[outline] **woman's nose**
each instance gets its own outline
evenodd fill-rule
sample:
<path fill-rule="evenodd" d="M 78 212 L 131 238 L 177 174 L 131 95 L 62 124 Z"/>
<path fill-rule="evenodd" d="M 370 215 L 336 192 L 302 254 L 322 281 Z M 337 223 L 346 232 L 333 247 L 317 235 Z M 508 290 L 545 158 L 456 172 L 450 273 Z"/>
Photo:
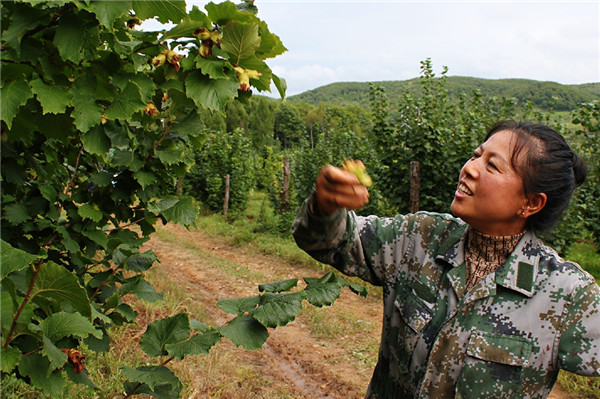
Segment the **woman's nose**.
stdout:
<path fill-rule="evenodd" d="M 480 158 L 474 158 L 468 160 L 463 167 L 463 174 L 475 179 L 479 176 L 479 172 L 477 166 L 478 162 L 476 161 Z"/>

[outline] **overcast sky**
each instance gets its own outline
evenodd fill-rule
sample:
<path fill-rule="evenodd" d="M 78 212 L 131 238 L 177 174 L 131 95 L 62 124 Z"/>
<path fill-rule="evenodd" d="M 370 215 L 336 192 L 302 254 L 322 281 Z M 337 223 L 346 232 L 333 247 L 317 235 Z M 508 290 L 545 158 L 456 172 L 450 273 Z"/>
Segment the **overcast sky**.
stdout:
<path fill-rule="evenodd" d="M 403 80 L 419 77 L 420 61 L 431 58 L 435 72 L 439 75 L 444 65 L 449 68 L 448 76 L 469 76 L 492 79 L 505 78 L 522 78 L 571 84 L 600 82 L 600 0 L 576 1 L 354 1 L 317 1 L 255 0 L 259 17 L 267 23 L 271 32 L 279 36 L 288 51 L 282 55 L 266 61 L 276 75 L 286 80 L 289 96 L 335 82 L 348 81 L 361 81 Z M 188 5 L 197 4 L 203 8 L 204 2 L 187 0 Z"/>

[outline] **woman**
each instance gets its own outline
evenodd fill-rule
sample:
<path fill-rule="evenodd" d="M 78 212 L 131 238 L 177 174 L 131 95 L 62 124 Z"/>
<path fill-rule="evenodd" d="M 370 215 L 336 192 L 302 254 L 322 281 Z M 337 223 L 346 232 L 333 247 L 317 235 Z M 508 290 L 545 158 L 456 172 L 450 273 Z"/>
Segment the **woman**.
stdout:
<path fill-rule="evenodd" d="M 560 135 L 547 126 L 509 121 L 495 125 L 462 169 L 451 208 L 453 215 L 425 212 L 388 218 L 360 217 L 347 209 L 357 209 L 368 203 L 368 192 L 352 174 L 332 166 L 322 168 L 313 194 L 300 209 L 292 230 L 298 245 L 318 260 L 332 265 L 347 275 L 359 277 L 373 284 L 383 286 L 384 316 L 379 358 L 367 394 L 367 398 L 543 398 L 549 395 L 560 368 L 587 376 L 600 376 L 600 289 L 591 276 L 574 263 L 565 261 L 536 237 L 535 232 L 551 228 L 567 206 L 574 188 L 585 180 L 585 166 Z"/>

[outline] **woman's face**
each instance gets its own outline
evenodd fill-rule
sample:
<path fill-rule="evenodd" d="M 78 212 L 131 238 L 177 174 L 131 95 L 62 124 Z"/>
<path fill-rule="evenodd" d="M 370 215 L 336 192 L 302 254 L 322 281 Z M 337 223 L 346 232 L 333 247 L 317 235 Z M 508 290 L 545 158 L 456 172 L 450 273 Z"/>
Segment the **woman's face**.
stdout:
<path fill-rule="evenodd" d="M 452 212 L 481 233 L 495 236 L 516 234 L 524 228 L 526 219 L 522 213 L 527 203 L 522 179 L 515 169 L 511 166 L 511 156 L 514 143 L 514 132 L 503 130 L 493 135 L 476 149 L 472 158 L 467 161 L 461 170 L 457 189 L 451 206 Z"/>

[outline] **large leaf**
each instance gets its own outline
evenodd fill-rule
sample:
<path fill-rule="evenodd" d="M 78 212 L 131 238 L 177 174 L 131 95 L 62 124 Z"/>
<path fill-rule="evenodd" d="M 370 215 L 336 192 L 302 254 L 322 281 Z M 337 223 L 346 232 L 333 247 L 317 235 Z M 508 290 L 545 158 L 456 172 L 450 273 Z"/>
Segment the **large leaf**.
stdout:
<path fill-rule="evenodd" d="M 132 5 L 137 17 L 143 20 L 156 17 L 158 21 L 164 24 L 168 23 L 170 21 L 174 23 L 180 22 L 186 15 L 186 5 L 184 0 L 161 0 L 145 1 L 139 0 L 141 1 L 133 1 Z"/>
<path fill-rule="evenodd" d="M 226 325 L 219 328 L 221 334 L 237 346 L 241 346 L 248 350 L 260 349 L 266 341 L 268 337 L 268 332 L 266 328 L 255 319 L 248 315 L 239 315 Z"/>
<path fill-rule="evenodd" d="M 54 342 L 55 342 L 65 337 L 71 336 L 81 338 L 85 338 L 90 334 L 99 339 L 102 338 L 103 334 L 101 330 L 96 329 L 92 324 L 89 319 L 78 313 L 59 312 L 49 316 L 49 317 L 40 322 L 39 327 L 47 338 Z"/>
<path fill-rule="evenodd" d="M 140 343 L 140 347 L 150 356 L 155 357 L 169 354 L 166 348 L 166 344 L 175 344 L 189 339 L 191 331 L 188 316 L 185 312 L 180 314 L 150 323 L 141 338 Z"/>
<path fill-rule="evenodd" d="M 82 142 L 86 150 L 90 153 L 99 155 L 103 156 L 110 150 L 111 146 L 111 142 L 101 125 L 98 125 L 88 131 L 81 136 Z"/>
<path fill-rule="evenodd" d="M 203 334 L 198 334 L 185 341 L 173 344 L 166 344 L 165 346 L 170 356 L 181 360 L 185 355 L 192 356 L 200 354 L 208 354 L 209 350 L 217 343 L 221 340 L 221 334 L 216 330 L 211 330 Z"/>
<path fill-rule="evenodd" d="M 5 207 L 4 212 L 4 218 L 14 225 L 18 225 L 31 218 L 31 217 L 27 211 L 27 209 L 23 204 L 19 203 L 10 204 Z"/>
<path fill-rule="evenodd" d="M 32 384 L 44 392 L 54 397 L 59 397 L 62 393 L 66 381 L 63 376 L 61 371 L 55 371 L 50 373 L 50 361 L 45 357 L 39 354 L 35 353 L 28 356 L 23 356 L 18 366 L 19 372 L 21 375 L 29 377 Z"/>
<path fill-rule="evenodd" d="M 263 284 L 259 285 L 258 288 L 260 292 L 281 292 L 290 290 L 297 285 L 298 279 L 289 279 L 276 282 Z"/>
<path fill-rule="evenodd" d="M 53 371 L 62 366 L 66 363 L 68 359 L 66 354 L 56 347 L 52 341 L 45 336 L 43 338 L 43 345 L 42 354 L 47 357 L 50 361 L 49 370 Z"/>
<path fill-rule="evenodd" d="M 71 93 L 65 88 L 58 86 L 52 86 L 45 84 L 41 79 L 37 79 L 29 83 L 42 107 L 44 114 L 48 113 L 52 113 L 56 114 L 65 112 L 67 106 L 70 106 L 72 97 Z"/>
<path fill-rule="evenodd" d="M 41 265 L 31 293 L 31 299 L 35 302 L 38 297 L 43 298 L 50 298 L 56 300 L 60 303 L 67 302 L 82 315 L 86 317 L 91 317 L 91 308 L 87 294 L 84 288 L 80 286 L 77 277 L 66 269 L 53 262 L 49 261 Z"/>
<path fill-rule="evenodd" d="M 74 123 L 78 130 L 82 132 L 86 132 L 92 127 L 100 123 L 102 115 L 103 108 L 97 104 L 95 95 L 96 89 L 96 79 L 94 75 L 88 73 L 81 76 L 74 83 L 71 92 L 73 97 L 72 102 L 74 108 L 71 114 L 74 119 Z"/>
<path fill-rule="evenodd" d="M 189 226 L 187 225 L 194 225 L 198 212 L 198 208 L 191 197 L 179 197 L 171 196 L 166 198 L 165 198 L 149 208 L 152 212 L 156 212 L 162 214 L 167 221 Z"/>
<path fill-rule="evenodd" d="M 39 257 L 39 256 L 31 254 L 13 247 L 8 243 L 3 240 L 0 240 L 0 276 L 2 280 L 9 274 L 14 271 L 21 270 L 26 267 Z"/>
<path fill-rule="evenodd" d="M 224 312 L 231 314 L 236 314 L 236 315 L 245 313 L 255 309 L 259 305 L 260 301 L 260 296 L 256 296 L 240 298 L 232 298 L 218 299 L 217 304 Z"/>
<path fill-rule="evenodd" d="M 11 17 L 10 22 L 6 27 L 6 30 L 2 32 L 2 40 L 7 42 L 7 44 L 18 52 L 20 51 L 19 45 L 26 32 L 37 27 L 39 25 L 47 23 L 50 17 L 48 12 L 35 7 L 25 6 L 17 8 Z"/>
<path fill-rule="evenodd" d="M 207 76 L 203 75 L 201 71 L 192 71 L 185 80 L 186 95 L 194 101 L 197 106 L 206 108 L 210 110 L 223 112 L 226 104 L 237 95 L 237 91 L 239 87 L 239 83 L 231 79 L 211 79 Z"/>
<path fill-rule="evenodd" d="M 84 219 L 90 219 L 95 222 L 100 221 L 104 215 L 102 211 L 99 210 L 97 205 L 88 203 L 81 205 L 78 209 L 78 214 Z"/>
<path fill-rule="evenodd" d="M 299 293 L 285 294 L 273 294 L 267 293 L 262 298 L 262 303 L 251 315 L 266 327 L 274 328 L 278 326 L 283 326 L 294 320 L 295 318 L 302 309 L 302 300 L 304 297 L 304 292 Z"/>
<path fill-rule="evenodd" d="M 258 34 L 258 24 L 254 23 L 245 23 L 234 21 L 229 23 L 224 27 L 221 45 L 222 50 L 228 54 L 230 62 L 234 64 L 239 65 L 243 60 L 255 57 L 255 54 L 260 45 L 260 38 Z"/>
<path fill-rule="evenodd" d="M 28 83 L 23 80 L 17 80 L 5 84 L 0 91 L 0 114 L 1 120 L 5 121 L 9 129 L 11 128 L 13 119 L 17 114 L 19 108 L 26 103 L 29 98 L 33 97 L 33 93 Z"/>
<path fill-rule="evenodd" d="M 153 251 L 150 250 L 143 253 L 134 254 L 127 258 L 124 264 L 125 268 L 137 272 L 142 272 L 148 270 L 158 259 L 156 255 Z"/>
<path fill-rule="evenodd" d="M 144 109 L 146 105 L 142 99 L 139 86 L 135 83 L 129 82 L 125 88 L 119 94 L 114 100 L 110 106 L 105 112 L 105 116 L 110 119 L 118 119 L 125 120 L 130 118 L 135 113 Z"/>
<path fill-rule="evenodd" d="M 313 305 L 319 307 L 332 305 L 331 304 L 339 297 L 342 287 L 337 281 L 332 273 L 329 273 L 319 279 L 305 278 L 307 285 L 305 291 L 307 301 Z"/>
<path fill-rule="evenodd" d="M 84 7 L 95 13 L 98 20 L 103 26 L 112 31 L 113 29 L 113 23 L 116 18 L 128 12 L 132 8 L 131 1 L 119 1 L 114 0 L 110 1 L 95 1 Z"/>
<path fill-rule="evenodd" d="M 125 368 L 122 373 L 131 381 L 138 383 L 142 383 L 143 387 L 137 387 L 136 393 L 146 393 L 160 399 L 174 399 L 179 397 L 182 386 L 179 380 L 171 370 L 163 366 L 145 366 L 135 369 Z M 126 384 L 126 391 L 137 385 L 138 384 Z"/>
<path fill-rule="evenodd" d="M 59 18 L 59 22 L 54 37 L 54 43 L 58 50 L 62 58 L 66 61 L 71 61 L 78 64 L 84 58 L 84 47 L 88 44 L 86 40 L 89 36 L 89 29 L 78 18 L 78 16 L 67 12 Z"/>
<path fill-rule="evenodd" d="M 13 347 L 9 346 L 6 350 L 2 344 L 0 351 L 0 367 L 2 372 L 9 373 L 15 368 L 20 361 L 22 357 L 22 353 L 17 347 Z"/>
<path fill-rule="evenodd" d="M 270 32 L 267 25 L 266 21 L 261 21 L 259 29 L 260 39 L 260 47 L 256 53 L 257 57 L 261 59 L 271 58 L 281 54 L 287 51 L 287 50 L 278 36 Z"/>
<path fill-rule="evenodd" d="M 150 302 L 161 301 L 163 296 L 161 293 L 157 293 L 150 283 L 145 280 L 142 275 L 138 275 L 129 279 L 120 287 L 119 291 L 119 295 L 122 296 L 128 293 L 132 293 L 133 294 L 140 299 Z"/>

